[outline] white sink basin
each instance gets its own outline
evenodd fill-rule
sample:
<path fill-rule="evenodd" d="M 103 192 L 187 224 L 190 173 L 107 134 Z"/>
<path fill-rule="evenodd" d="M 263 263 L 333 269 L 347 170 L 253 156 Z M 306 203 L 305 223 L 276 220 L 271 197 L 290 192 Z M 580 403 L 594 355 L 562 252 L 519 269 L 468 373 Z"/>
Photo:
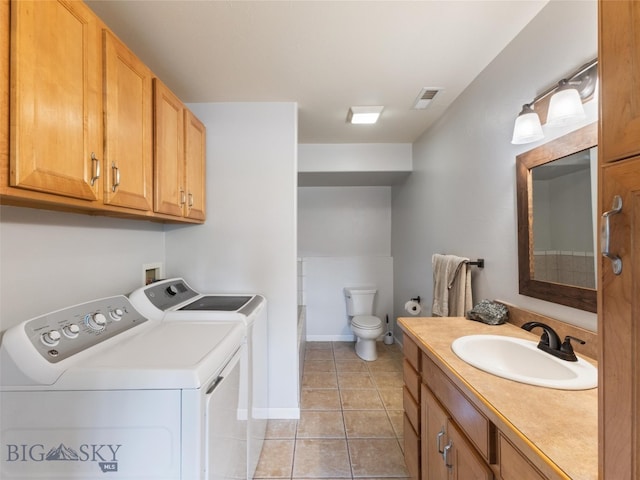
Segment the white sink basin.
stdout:
<path fill-rule="evenodd" d="M 471 365 L 494 375 L 523 383 L 551 388 L 569 390 L 583 390 L 597 387 L 597 368 L 580 358 L 575 362 L 564 361 L 538 349 L 537 342 L 511 337 L 492 335 L 471 335 L 458 338 L 453 341 L 451 347 L 454 353 L 463 360 Z"/>

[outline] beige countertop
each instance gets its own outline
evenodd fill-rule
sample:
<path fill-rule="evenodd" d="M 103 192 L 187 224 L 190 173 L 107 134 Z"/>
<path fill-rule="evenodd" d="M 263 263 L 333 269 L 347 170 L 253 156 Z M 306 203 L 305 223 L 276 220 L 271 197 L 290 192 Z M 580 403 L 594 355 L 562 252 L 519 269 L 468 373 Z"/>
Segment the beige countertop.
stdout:
<path fill-rule="evenodd" d="M 487 417 L 544 473 L 551 478 L 565 478 L 585 480 L 598 478 L 598 428 L 597 389 L 569 391 L 533 386 L 501 378 L 477 369 L 460 359 L 450 348 L 452 340 L 465 335 L 482 334 L 504 335 L 537 341 L 539 337 L 511 324 L 492 326 L 458 317 L 437 318 L 412 317 L 398 319 L 401 327 Z M 595 365 L 595 361 L 582 357 Z"/>

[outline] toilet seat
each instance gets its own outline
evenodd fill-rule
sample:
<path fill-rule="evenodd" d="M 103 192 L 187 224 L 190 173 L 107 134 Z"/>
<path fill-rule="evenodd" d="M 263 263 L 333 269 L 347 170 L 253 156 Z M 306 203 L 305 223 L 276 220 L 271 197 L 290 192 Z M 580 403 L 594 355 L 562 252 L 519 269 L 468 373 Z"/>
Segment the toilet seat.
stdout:
<path fill-rule="evenodd" d="M 354 316 L 351 323 L 353 327 L 365 330 L 372 330 L 379 329 L 382 325 L 382 321 L 377 317 L 368 315 Z"/>

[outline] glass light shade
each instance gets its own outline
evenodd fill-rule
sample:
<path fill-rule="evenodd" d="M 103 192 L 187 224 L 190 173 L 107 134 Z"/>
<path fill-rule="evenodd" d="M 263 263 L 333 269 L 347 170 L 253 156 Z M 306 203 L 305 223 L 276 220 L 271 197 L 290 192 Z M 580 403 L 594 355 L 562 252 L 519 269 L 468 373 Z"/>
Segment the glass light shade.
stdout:
<path fill-rule="evenodd" d="M 347 122 L 353 124 L 374 124 L 377 122 L 384 107 L 382 106 L 372 106 L 360 107 L 354 106 L 349 109 L 347 117 Z"/>
<path fill-rule="evenodd" d="M 543 139 L 544 136 L 538 114 L 531 109 L 528 105 L 525 105 L 519 115 L 516 119 L 511 144 L 524 144 L 534 142 Z"/>
<path fill-rule="evenodd" d="M 553 94 L 550 100 L 547 118 L 547 125 L 555 127 L 568 125 L 574 122 L 585 118 L 585 113 L 579 93 L 575 88 L 565 88 L 560 90 Z"/>

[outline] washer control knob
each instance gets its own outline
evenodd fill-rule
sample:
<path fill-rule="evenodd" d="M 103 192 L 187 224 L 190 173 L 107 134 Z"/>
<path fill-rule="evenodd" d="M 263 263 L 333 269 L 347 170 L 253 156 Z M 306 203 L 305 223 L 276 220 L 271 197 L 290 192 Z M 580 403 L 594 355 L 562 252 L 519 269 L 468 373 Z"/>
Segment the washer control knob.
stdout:
<path fill-rule="evenodd" d="M 104 314 L 100 313 L 95 313 L 95 314 L 87 316 L 85 320 L 88 327 L 95 331 L 101 331 L 105 329 L 107 319 Z"/>
<path fill-rule="evenodd" d="M 125 313 L 123 309 L 121 308 L 116 308 L 110 312 L 110 317 L 115 321 L 120 321 L 124 315 Z"/>
<path fill-rule="evenodd" d="M 41 335 L 41 339 L 44 344 L 48 346 L 55 346 L 58 344 L 61 337 L 60 333 L 56 330 L 52 330 L 44 333 Z"/>
<path fill-rule="evenodd" d="M 79 326 L 75 324 L 72 324 L 64 326 L 62 330 L 65 336 L 71 339 L 76 338 L 78 337 L 80 330 Z"/>
<path fill-rule="evenodd" d="M 166 290 L 169 295 L 171 296 L 175 296 L 178 292 L 178 290 L 176 286 L 174 285 L 169 285 Z"/>

